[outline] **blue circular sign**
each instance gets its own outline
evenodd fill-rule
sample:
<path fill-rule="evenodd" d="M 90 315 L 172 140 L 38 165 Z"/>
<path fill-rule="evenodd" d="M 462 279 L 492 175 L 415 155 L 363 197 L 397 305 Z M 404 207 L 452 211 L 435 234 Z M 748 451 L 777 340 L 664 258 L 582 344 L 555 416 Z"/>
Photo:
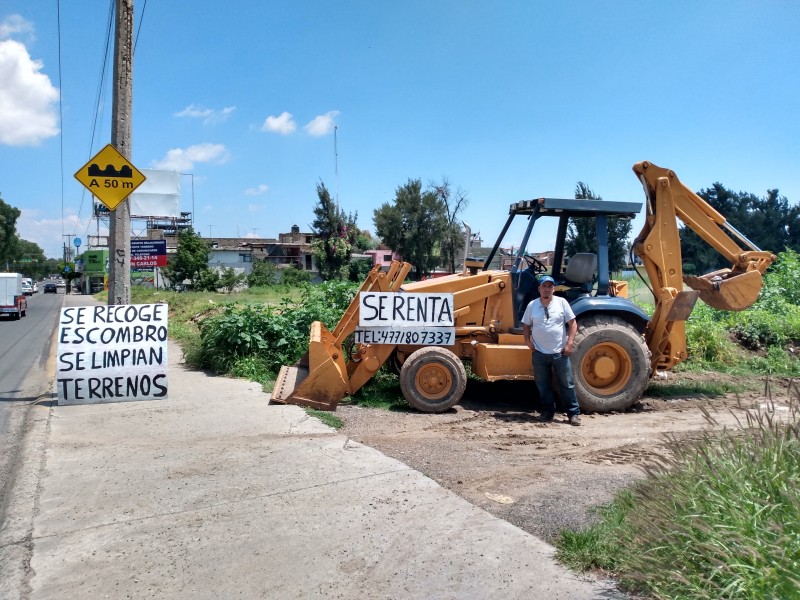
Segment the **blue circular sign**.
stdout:
<path fill-rule="evenodd" d="M 80 246 L 82 242 L 80 238 L 76 237 L 73 242 L 76 248 Z"/>

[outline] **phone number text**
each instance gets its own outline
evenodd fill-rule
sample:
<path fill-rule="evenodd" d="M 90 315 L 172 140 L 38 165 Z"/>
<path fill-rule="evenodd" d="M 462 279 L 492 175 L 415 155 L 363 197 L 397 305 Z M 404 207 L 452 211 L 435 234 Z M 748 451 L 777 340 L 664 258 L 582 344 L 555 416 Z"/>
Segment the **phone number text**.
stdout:
<path fill-rule="evenodd" d="M 354 331 L 355 342 L 365 344 L 393 344 L 416 345 L 435 345 L 448 346 L 453 344 L 455 340 L 455 328 L 428 328 L 424 329 L 400 328 L 359 328 Z"/>

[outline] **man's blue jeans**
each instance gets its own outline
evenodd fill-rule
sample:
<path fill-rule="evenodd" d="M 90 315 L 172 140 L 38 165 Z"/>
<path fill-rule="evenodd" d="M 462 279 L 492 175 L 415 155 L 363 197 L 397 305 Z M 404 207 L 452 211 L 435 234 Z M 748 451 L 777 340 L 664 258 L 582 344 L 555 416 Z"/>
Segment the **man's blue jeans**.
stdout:
<path fill-rule="evenodd" d="M 556 411 L 555 400 L 552 387 L 552 377 L 551 373 L 555 373 L 558 383 L 564 410 L 568 416 L 578 415 L 580 411 L 574 387 L 574 379 L 570 359 L 560 353 L 554 354 L 546 354 L 535 350 L 532 357 L 535 379 L 542 406 L 541 410 L 544 415 L 553 415 Z"/>

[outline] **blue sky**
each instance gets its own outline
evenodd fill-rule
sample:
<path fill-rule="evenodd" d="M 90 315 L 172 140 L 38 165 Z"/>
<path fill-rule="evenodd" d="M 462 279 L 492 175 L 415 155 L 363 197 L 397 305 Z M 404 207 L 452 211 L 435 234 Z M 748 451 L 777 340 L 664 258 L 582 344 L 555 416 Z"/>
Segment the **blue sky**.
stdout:
<path fill-rule="evenodd" d="M 358 212 L 360 227 L 373 231 L 372 211 L 394 198 L 396 188 L 412 177 L 428 183 L 444 178 L 468 193 L 469 203 L 461 217 L 490 245 L 503 226 L 510 202 L 542 196 L 571 197 L 579 180 L 607 200 L 641 201 L 644 194 L 630 167 L 642 159 L 673 169 L 695 191 L 718 181 L 730 189 L 761 194 L 775 187 L 794 204 L 800 200 L 800 67 L 800 3 L 792 1 L 497 1 L 305 1 L 173 2 L 136 0 L 132 161 L 138 168 L 170 168 L 184 172 L 182 209 L 195 212 L 195 227 L 202 235 L 276 237 L 296 224 L 306 231 L 313 219 L 317 182 L 323 180 L 347 212 Z M 65 233 L 85 238 L 97 228 L 90 218 L 90 199 L 72 175 L 111 139 L 111 63 L 104 88 L 99 86 L 111 0 L 60 3 L 61 69 L 59 73 L 57 1 L 0 0 L 0 192 L 4 201 L 23 210 L 17 232 L 42 246 L 48 256 L 60 256 Z M 97 89 L 104 89 L 95 141 L 91 139 Z M 535 240 L 530 250 L 545 250 L 553 241 L 547 230 Z M 505 246 L 522 237 L 512 229 Z M 334 161 L 334 125 L 339 158 Z"/>

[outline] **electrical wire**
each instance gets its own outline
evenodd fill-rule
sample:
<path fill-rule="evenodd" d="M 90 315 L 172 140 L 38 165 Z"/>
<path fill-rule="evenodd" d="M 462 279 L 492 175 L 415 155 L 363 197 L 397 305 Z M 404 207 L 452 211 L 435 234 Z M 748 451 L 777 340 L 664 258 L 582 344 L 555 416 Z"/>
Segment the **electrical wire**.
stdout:
<path fill-rule="evenodd" d="M 64 206 L 65 198 L 64 163 L 63 134 L 63 114 L 62 91 L 63 86 L 62 75 L 61 48 L 61 37 L 60 0 L 56 0 L 57 8 L 58 65 L 59 89 L 59 94 L 58 98 L 60 127 L 59 130 L 60 154 L 60 168 L 61 190 L 61 219 L 62 245 L 64 236 Z"/>
<path fill-rule="evenodd" d="M 141 11 L 135 36 L 134 40 L 133 51 L 133 55 L 135 56 L 136 47 L 137 45 L 140 31 L 143 21 L 144 15 L 146 8 L 147 4 L 147 0 L 144 0 L 143 6 Z"/>
<path fill-rule="evenodd" d="M 116 0 L 110 0 L 106 31 L 106 37 L 102 64 L 100 72 L 95 104 L 88 156 L 92 156 L 94 152 L 95 139 L 98 129 L 98 124 L 103 112 L 105 91 L 108 73 L 108 64 L 112 46 L 113 24 L 116 11 Z M 144 0 L 134 42 L 134 55 L 148 1 Z M 86 196 L 87 190 L 83 189 L 73 237 L 76 236 Z M 88 218 L 84 234 L 87 237 L 92 223 Z M 62 230 L 63 228 L 63 190 L 62 192 Z M 92 214 L 94 214 L 94 206 L 92 206 Z M 62 167 L 62 182 L 63 180 L 63 165 Z"/>
<path fill-rule="evenodd" d="M 111 46 L 115 8 L 115 0 L 110 0 L 109 7 L 106 30 L 106 35 L 102 66 L 101 67 L 95 102 L 90 141 L 87 156 L 91 157 L 94 152 L 95 137 L 97 133 L 98 125 L 104 104 L 103 97 L 108 70 L 108 63 Z M 74 235 L 77 235 L 77 230 L 86 197 L 87 190 L 83 188 L 75 228 Z M 84 235 L 88 235 L 89 228 L 92 224 L 89 218 Z"/>

